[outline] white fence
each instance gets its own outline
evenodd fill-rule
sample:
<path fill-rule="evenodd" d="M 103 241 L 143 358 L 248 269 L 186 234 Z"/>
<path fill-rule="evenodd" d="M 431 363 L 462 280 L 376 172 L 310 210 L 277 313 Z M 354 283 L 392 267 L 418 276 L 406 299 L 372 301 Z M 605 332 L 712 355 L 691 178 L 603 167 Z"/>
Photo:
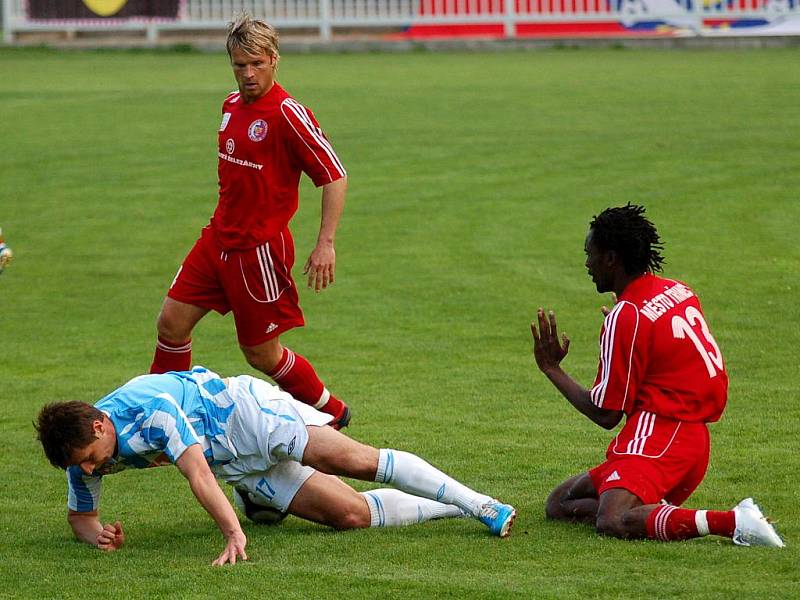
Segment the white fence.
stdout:
<path fill-rule="evenodd" d="M 87 31 L 141 31 L 154 43 L 161 32 L 180 30 L 222 30 L 233 15 L 243 10 L 254 16 L 267 19 L 280 29 L 309 29 L 317 32 L 321 40 L 330 40 L 335 29 L 398 28 L 423 25 L 479 24 L 501 26 L 504 37 L 516 38 L 519 24 L 568 23 L 615 21 L 626 23 L 662 21 L 672 26 L 685 28 L 689 35 L 702 35 L 705 24 L 714 19 L 737 19 L 773 23 L 788 19 L 796 23 L 800 18 L 800 0 L 181 0 L 176 20 L 140 17 L 123 19 L 105 18 L 74 20 L 38 19 L 28 17 L 29 0 L 0 0 L 2 7 L 3 40 L 12 44 L 20 33 L 51 31 L 73 33 Z"/>

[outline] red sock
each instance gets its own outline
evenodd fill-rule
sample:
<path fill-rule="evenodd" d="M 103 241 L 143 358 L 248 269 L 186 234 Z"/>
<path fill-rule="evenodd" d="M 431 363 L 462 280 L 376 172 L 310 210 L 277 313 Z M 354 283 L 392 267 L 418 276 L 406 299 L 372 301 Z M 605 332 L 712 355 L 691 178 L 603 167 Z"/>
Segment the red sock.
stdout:
<path fill-rule="evenodd" d="M 184 342 L 180 342 L 176 343 L 170 342 L 159 336 L 156 347 L 153 362 L 150 368 L 150 373 L 155 374 L 164 373 L 168 371 L 185 371 L 190 369 L 191 365 L 191 339 Z"/>
<path fill-rule="evenodd" d="M 682 509 L 669 505 L 664 505 L 656 508 L 648 516 L 646 523 L 648 538 L 666 541 L 683 540 L 713 534 L 731 538 L 735 528 L 735 517 L 733 511 L 717 511 Z"/>
<path fill-rule="evenodd" d="M 268 375 L 284 390 L 300 401 L 310 405 L 323 412 L 338 417 L 342 414 L 345 408 L 345 404 L 339 400 L 328 391 L 318 377 L 313 367 L 303 356 L 299 355 L 284 347 L 283 354 L 277 365 Z"/>
<path fill-rule="evenodd" d="M 708 531 L 711 534 L 732 538 L 736 527 L 735 520 L 735 514 L 733 510 L 727 511 L 709 511 L 698 511 L 705 512 L 705 515 Z M 700 529 L 702 529 L 702 514 L 698 519 L 701 523 Z"/>

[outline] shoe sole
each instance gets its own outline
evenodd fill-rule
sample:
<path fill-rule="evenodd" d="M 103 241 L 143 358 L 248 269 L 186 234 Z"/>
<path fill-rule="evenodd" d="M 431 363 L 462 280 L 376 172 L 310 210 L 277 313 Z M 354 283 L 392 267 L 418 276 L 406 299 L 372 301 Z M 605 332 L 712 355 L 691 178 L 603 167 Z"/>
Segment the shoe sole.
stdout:
<path fill-rule="evenodd" d="M 499 536 L 501 538 L 505 538 L 510 536 L 511 532 L 515 519 L 517 515 L 516 510 L 513 510 L 510 516 L 506 521 L 500 531 Z"/>
<path fill-rule="evenodd" d="M 773 526 L 767 522 L 757 525 L 750 528 L 750 534 L 744 542 L 739 542 L 736 544 L 747 547 L 776 547 L 781 548 L 786 546 L 779 534 L 775 531 Z"/>

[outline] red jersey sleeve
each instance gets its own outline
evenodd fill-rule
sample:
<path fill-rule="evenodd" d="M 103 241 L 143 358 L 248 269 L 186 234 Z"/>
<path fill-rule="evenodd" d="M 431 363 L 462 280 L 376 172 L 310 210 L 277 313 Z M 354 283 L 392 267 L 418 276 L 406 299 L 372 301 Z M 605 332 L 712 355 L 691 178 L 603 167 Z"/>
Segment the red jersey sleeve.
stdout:
<path fill-rule="evenodd" d="M 303 171 L 308 175 L 317 187 L 330 183 L 346 176 L 346 171 L 330 143 L 325 136 L 311 111 L 291 98 L 286 98 L 281 104 L 281 111 L 288 125 L 287 142 L 291 152 Z"/>
<path fill-rule="evenodd" d="M 637 307 L 630 302 L 620 301 L 605 319 L 600 338 L 600 357 L 597 376 L 593 387 L 590 391 L 592 402 L 598 407 L 611 410 L 621 410 L 627 413 L 632 411 L 646 360 L 641 354 L 647 350 L 642 343 L 643 335 Z"/>

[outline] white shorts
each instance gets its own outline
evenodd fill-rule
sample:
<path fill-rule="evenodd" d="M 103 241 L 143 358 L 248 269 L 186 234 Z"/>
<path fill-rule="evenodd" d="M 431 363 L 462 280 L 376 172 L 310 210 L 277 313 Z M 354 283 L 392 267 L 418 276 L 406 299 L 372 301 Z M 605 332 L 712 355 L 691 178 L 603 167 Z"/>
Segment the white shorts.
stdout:
<path fill-rule="evenodd" d="M 334 418 L 296 400 L 276 386 L 251 376 L 240 376 L 227 379 L 228 394 L 237 405 L 228 421 L 227 437 L 237 453 L 237 458 L 229 463 L 211 467 L 215 474 L 230 484 L 243 486 L 278 510 L 285 511 L 300 488 L 314 470 L 301 464 L 308 438 L 307 425 L 322 426 L 327 424 Z"/>
<path fill-rule="evenodd" d="M 258 504 L 269 506 L 286 513 L 293 499 L 307 479 L 316 471 L 312 468 L 293 461 L 282 461 L 264 472 L 249 474 L 238 481 L 235 485 L 244 487 L 256 497 Z"/>

